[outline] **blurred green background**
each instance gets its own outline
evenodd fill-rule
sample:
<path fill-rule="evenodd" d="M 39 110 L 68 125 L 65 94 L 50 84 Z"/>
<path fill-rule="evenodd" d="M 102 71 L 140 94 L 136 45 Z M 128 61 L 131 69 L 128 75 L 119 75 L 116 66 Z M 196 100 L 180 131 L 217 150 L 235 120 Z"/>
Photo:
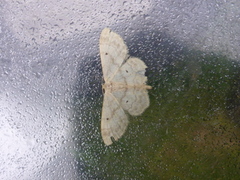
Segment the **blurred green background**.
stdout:
<path fill-rule="evenodd" d="M 77 132 L 79 149 L 75 152 L 81 165 L 79 165 L 79 174 L 85 173 L 88 178 L 97 179 L 239 179 L 240 173 L 240 64 L 225 57 L 209 53 L 209 54 L 191 51 L 184 55 L 182 60 L 172 62 L 163 66 L 158 74 L 152 72 L 150 66 L 147 72 L 149 79 L 148 84 L 154 87 L 149 92 L 150 102 L 150 106 L 141 116 L 135 117 L 129 116 L 130 123 L 126 132 L 121 139 L 110 146 L 105 146 L 101 138 L 100 131 L 100 125 L 102 101 L 103 97 L 100 89 L 94 96 L 85 98 L 77 97 L 76 102 L 86 103 L 84 109 L 80 106 L 76 105 L 76 109 L 79 129 Z"/>

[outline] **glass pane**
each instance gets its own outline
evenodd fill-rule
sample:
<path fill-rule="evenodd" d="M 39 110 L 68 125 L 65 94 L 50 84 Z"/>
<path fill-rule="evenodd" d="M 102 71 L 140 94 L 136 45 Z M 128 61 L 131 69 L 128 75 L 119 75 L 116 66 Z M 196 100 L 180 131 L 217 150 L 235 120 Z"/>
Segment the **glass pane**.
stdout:
<path fill-rule="evenodd" d="M 0 179 L 143 179 L 237 179 L 240 175 L 240 68 L 239 53 L 240 31 L 239 14 L 240 2 L 234 0 L 230 2 L 200 1 L 116 1 L 58 1 L 54 0 L 30 1 L 3 1 L 0 5 L 0 144 Z M 107 57 L 102 56 L 102 60 L 108 58 L 108 64 L 101 61 L 99 49 L 101 31 L 108 26 L 118 37 L 106 36 L 112 43 L 107 42 L 107 52 L 103 51 Z M 105 117 L 106 123 L 103 127 L 111 130 L 107 137 L 110 142 L 103 140 L 101 122 Z M 102 105 L 105 98 L 107 105 Z"/>

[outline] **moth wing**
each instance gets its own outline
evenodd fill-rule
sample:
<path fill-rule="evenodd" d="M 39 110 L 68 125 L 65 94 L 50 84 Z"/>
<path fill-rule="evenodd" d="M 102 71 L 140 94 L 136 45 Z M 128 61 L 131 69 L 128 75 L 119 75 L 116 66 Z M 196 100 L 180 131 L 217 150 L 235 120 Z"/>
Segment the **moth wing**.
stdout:
<path fill-rule="evenodd" d="M 137 116 L 143 113 L 148 107 L 150 103 L 149 99 L 148 92 L 146 89 L 132 88 L 125 88 L 124 90 L 122 89 L 123 90 L 114 91 L 113 94 L 114 96 L 118 101 L 121 107 L 125 110 L 129 112 L 129 114 L 134 115 L 132 116 Z"/>
<path fill-rule="evenodd" d="M 115 75 L 112 80 L 112 82 L 121 83 L 132 86 L 141 85 L 145 85 L 147 80 L 147 78 L 145 75 L 145 70 L 147 67 L 143 61 L 137 58 L 131 57 L 133 58 L 129 58 L 119 69 Z"/>
<path fill-rule="evenodd" d="M 128 118 L 122 107 L 121 107 L 119 103 L 116 99 L 110 92 L 106 91 L 104 95 L 103 105 L 102 110 L 101 129 L 101 133 L 103 140 L 106 145 L 108 145 L 112 144 L 112 137 L 116 141 L 123 135 L 127 128 L 128 124 Z"/>
<path fill-rule="evenodd" d="M 128 56 L 128 49 L 121 36 L 112 31 L 108 28 L 104 28 L 102 32 L 101 32 L 99 44 L 101 61 L 103 73 L 103 75 L 105 82 L 109 82 L 114 76 Z"/>

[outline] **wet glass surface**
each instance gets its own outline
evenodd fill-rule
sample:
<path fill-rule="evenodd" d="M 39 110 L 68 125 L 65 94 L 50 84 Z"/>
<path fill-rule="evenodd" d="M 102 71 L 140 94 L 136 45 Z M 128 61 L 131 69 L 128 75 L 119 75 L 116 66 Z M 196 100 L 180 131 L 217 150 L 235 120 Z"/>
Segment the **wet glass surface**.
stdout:
<path fill-rule="evenodd" d="M 0 147 L 0 179 L 144 179 L 238 179 L 240 164 L 240 80 L 239 41 L 240 36 L 239 9 L 240 5 L 238 1 L 224 2 L 207 1 L 195 2 L 189 1 L 139 1 L 130 2 L 126 1 L 89 3 L 76 1 L 61 2 L 44 0 L 40 2 L 36 1 L 1 1 L 0 6 Z M 146 71 L 147 83 L 153 87 L 149 92 L 150 104 L 144 113 L 137 117 L 129 116 L 129 124 L 124 136 L 109 146 L 104 145 L 100 130 L 100 123 L 103 99 L 102 82 L 102 71 L 99 53 L 99 36 L 104 27 L 109 27 L 122 36 L 129 49 L 129 54 L 144 61 L 148 67 Z"/>
<path fill-rule="evenodd" d="M 240 64 L 225 57 L 197 52 L 184 50 L 176 56 L 180 60 L 163 65 L 159 74 L 152 68 L 149 72 L 149 82 L 154 88 L 149 91 L 151 104 L 149 108 L 139 117 L 131 117 L 128 129 L 122 138 L 109 147 L 103 145 L 99 131 L 99 120 L 102 101 L 102 97 L 96 102 L 96 96 L 89 99 L 84 100 L 83 103 L 87 102 L 88 106 L 86 110 L 75 110 L 81 114 L 84 112 L 83 120 L 78 123 L 84 124 L 85 129 L 81 129 L 81 138 L 87 145 L 81 150 L 86 153 L 79 153 L 79 158 L 81 162 L 87 162 L 88 166 L 80 169 L 80 172 L 87 171 L 89 178 L 110 179 L 119 179 L 123 178 L 130 179 L 158 179 L 158 177 L 165 179 L 178 178 L 176 179 L 189 178 L 208 178 L 212 179 L 219 178 L 237 178 L 239 174 L 239 139 L 240 135 L 239 130 L 239 80 Z M 88 118 L 94 114 L 91 123 Z M 82 98 L 78 97 L 76 102 L 80 102 Z M 94 127 L 98 127 L 97 131 Z"/>

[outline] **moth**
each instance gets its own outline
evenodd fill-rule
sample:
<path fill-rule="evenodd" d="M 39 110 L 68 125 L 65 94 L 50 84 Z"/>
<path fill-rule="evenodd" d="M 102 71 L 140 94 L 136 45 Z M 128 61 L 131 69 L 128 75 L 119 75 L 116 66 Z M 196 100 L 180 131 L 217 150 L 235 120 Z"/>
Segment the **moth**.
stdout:
<path fill-rule="evenodd" d="M 101 133 L 103 141 L 106 145 L 110 145 L 113 143 L 113 139 L 116 141 L 123 135 L 127 128 L 129 121 L 126 112 L 133 116 L 141 115 L 149 105 L 150 102 L 147 90 L 152 88 L 150 87 L 152 86 L 146 85 L 147 79 L 145 75 L 145 70 L 147 67 L 143 61 L 138 58 L 129 56 L 127 47 L 120 35 L 112 31 L 108 28 L 104 28 L 101 33 L 100 38 L 99 44 L 101 61 L 103 76 L 105 82 L 102 86 L 104 91 L 105 91 L 102 109 L 101 126 Z"/>

